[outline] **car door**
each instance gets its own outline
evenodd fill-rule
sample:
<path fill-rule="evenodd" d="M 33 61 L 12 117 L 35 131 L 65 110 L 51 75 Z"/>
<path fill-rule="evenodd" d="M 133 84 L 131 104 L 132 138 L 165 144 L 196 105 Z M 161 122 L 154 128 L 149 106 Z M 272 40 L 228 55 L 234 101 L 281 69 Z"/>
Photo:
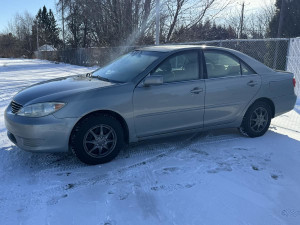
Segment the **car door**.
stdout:
<path fill-rule="evenodd" d="M 206 127 L 228 123 L 233 122 L 248 104 L 258 91 L 261 84 L 261 77 L 257 74 L 245 63 L 232 54 L 221 50 L 204 50 L 204 56 L 207 75 L 205 82 L 206 84 L 205 110 L 204 123 L 204 127 Z"/>
<path fill-rule="evenodd" d="M 199 57 L 200 55 L 198 50 L 190 50 L 172 54 L 166 59 L 156 68 L 148 76 L 159 75 L 163 76 L 163 84 L 154 86 L 144 87 L 141 82 L 135 89 L 133 95 L 133 99 L 136 133 L 138 137 L 142 137 L 193 128 L 203 128 L 205 85 L 205 81 L 200 76 L 202 73 L 202 69 L 199 62 Z"/>

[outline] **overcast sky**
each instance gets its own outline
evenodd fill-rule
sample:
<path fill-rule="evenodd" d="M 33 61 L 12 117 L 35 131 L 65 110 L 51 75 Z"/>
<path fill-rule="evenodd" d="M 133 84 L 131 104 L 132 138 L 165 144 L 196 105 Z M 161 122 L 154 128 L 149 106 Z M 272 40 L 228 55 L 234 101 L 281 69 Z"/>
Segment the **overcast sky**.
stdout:
<path fill-rule="evenodd" d="M 36 15 L 39 8 L 43 7 L 44 4 L 49 9 L 50 7 L 53 11 L 55 15 L 56 13 L 55 6 L 55 2 L 59 1 L 57 0 L 0 0 L 0 32 L 4 30 L 7 26 L 8 22 L 12 20 L 15 14 L 18 13 L 22 14 L 23 12 L 27 10 L 30 14 L 35 15 Z M 274 4 L 275 0 L 235 0 L 240 3 L 244 1 L 246 5 L 246 13 L 250 13 L 250 12 L 259 8 L 265 5 L 266 4 Z M 164 0 L 160 0 L 161 2 Z"/>

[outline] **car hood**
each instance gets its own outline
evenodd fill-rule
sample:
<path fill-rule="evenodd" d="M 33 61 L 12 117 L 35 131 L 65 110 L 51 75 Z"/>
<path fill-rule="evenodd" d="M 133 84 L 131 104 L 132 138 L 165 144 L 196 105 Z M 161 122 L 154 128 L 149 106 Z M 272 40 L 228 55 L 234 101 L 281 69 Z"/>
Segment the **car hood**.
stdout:
<path fill-rule="evenodd" d="M 87 91 L 92 89 L 108 87 L 117 84 L 113 83 L 100 80 L 96 78 L 87 77 L 86 75 L 75 75 L 77 76 L 72 76 L 54 79 L 46 81 L 41 82 L 34 85 L 30 86 L 16 94 L 13 99 L 16 102 L 22 105 L 26 105 L 40 102 L 53 101 L 57 101 L 63 98 L 72 94 Z"/>

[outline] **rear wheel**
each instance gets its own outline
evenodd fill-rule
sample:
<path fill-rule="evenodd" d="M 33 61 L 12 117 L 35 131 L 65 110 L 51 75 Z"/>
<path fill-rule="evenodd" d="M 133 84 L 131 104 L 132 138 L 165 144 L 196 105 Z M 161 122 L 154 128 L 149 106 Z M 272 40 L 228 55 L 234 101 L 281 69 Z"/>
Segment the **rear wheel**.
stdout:
<path fill-rule="evenodd" d="M 239 130 L 242 134 L 251 137 L 258 137 L 264 135 L 268 129 L 270 125 L 272 114 L 271 108 L 270 107 L 267 103 L 263 102 L 257 102 L 250 106 L 245 115 L 241 126 Z"/>
<path fill-rule="evenodd" d="M 71 137 L 71 146 L 74 154 L 83 162 L 89 164 L 97 164 L 109 162 L 117 156 L 124 144 L 124 136 L 122 127 L 118 120 L 111 116 L 107 115 L 99 115 L 97 116 L 91 116 L 87 118 L 82 121 L 75 127 Z"/>

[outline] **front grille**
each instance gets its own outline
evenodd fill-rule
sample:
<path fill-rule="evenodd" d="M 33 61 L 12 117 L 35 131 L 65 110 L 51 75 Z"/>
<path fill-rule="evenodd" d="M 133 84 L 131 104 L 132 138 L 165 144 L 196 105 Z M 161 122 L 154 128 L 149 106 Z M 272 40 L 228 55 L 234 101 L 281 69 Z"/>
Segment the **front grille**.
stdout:
<path fill-rule="evenodd" d="M 16 114 L 22 107 L 22 105 L 17 103 L 14 101 L 12 101 L 11 104 L 12 113 Z"/>

